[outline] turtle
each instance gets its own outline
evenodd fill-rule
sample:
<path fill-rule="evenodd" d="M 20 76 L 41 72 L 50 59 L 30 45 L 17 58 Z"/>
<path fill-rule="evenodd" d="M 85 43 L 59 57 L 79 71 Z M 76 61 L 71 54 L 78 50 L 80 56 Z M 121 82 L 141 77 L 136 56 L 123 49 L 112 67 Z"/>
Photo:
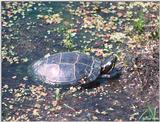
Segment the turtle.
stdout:
<path fill-rule="evenodd" d="M 116 70 L 117 71 L 113 71 L 114 68 L 117 60 L 117 56 L 116 56 L 113 54 L 112 54 L 107 57 L 102 59 L 82 53 L 78 52 L 59 52 L 61 53 L 56 53 L 47 57 L 41 59 L 33 63 L 30 67 L 30 73 L 34 78 L 34 79 L 39 81 L 43 81 L 48 84 L 52 85 L 59 84 L 65 85 L 70 84 L 68 85 L 83 84 L 87 84 L 94 81 L 98 78 L 111 78 L 116 76 L 120 73 Z"/>

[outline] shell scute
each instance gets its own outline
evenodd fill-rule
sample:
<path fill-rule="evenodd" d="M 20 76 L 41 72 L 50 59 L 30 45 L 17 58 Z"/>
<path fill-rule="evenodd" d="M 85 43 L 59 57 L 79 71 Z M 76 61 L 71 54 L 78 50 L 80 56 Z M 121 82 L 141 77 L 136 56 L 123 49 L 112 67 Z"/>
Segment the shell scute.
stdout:
<path fill-rule="evenodd" d="M 83 64 L 77 63 L 75 65 L 75 73 L 76 79 L 80 79 L 84 77 L 86 74 L 85 75 L 86 72 L 85 71 L 87 66 Z"/>
<path fill-rule="evenodd" d="M 68 52 L 66 53 L 62 53 L 61 59 L 61 63 L 75 63 L 77 59 L 77 54 L 75 53 Z"/>
<path fill-rule="evenodd" d="M 66 82 L 75 80 L 76 79 L 74 74 L 75 70 L 74 72 L 74 68 L 73 64 L 69 64 L 61 63 L 63 64 L 59 64 L 59 76 L 58 76 L 60 81 L 66 81 Z"/>
<path fill-rule="evenodd" d="M 91 66 L 91 65 L 93 61 L 92 57 L 87 55 L 80 55 L 78 61 L 78 63 L 82 63 L 86 65 Z"/>
<path fill-rule="evenodd" d="M 60 61 L 60 54 L 56 54 L 49 56 L 46 60 L 48 61 L 46 63 L 50 64 L 54 64 L 54 63 L 58 64 Z"/>

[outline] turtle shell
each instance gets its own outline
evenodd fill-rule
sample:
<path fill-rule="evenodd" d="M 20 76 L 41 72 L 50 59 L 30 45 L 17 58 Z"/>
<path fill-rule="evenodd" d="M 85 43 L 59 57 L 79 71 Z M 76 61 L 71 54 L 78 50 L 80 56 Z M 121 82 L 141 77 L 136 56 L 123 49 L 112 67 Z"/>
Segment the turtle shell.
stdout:
<path fill-rule="evenodd" d="M 74 84 L 76 83 L 85 77 L 89 80 L 87 81 L 93 81 L 99 76 L 100 72 L 101 61 L 100 60 L 88 55 L 76 52 L 61 52 L 63 53 L 58 53 L 50 56 L 46 58 L 43 58 L 37 61 L 32 65 L 31 66 L 32 76 L 33 74 L 35 79 L 36 77 L 36 80 L 40 80 L 46 82 L 44 83 L 53 84 Z"/>

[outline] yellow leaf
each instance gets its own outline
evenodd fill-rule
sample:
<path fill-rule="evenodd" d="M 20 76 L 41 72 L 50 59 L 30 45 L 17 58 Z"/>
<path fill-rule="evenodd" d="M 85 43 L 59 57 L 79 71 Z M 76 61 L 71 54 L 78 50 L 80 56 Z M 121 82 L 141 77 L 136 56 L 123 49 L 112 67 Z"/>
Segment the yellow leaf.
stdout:
<path fill-rule="evenodd" d="M 52 104 L 53 106 L 57 106 L 58 102 L 57 100 L 53 101 Z"/>
<path fill-rule="evenodd" d="M 23 95 L 19 93 L 17 93 L 16 92 L 15 97 L 21 97 Z"/>
<path fill-rule="evenodd" d="M 107 115 L 107 112 L 106 111 L 102 111 L 101 114 L 103 115 Z"/>
<path fill-rule="evenodd" d="M 46 96 L 48 94 L 44 92 L 41 92 L 42 97 L 43 96 Z"/>
<path fill-rule="evenodd" d="M 34 117 L 35 116 L 39 116 L 38 109 L 34 109 L 33 112 Z"/>

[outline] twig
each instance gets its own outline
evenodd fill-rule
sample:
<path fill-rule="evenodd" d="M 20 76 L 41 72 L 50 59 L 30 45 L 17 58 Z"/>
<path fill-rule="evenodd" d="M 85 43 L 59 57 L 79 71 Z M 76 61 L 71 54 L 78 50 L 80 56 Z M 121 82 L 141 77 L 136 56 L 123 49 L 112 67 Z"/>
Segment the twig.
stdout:
<path fill-rule="evenodd" d="M 64 103 L 63 105 L 68 108 L 74 111 L 77 111 L 75 109 L 68 105 Z"/>

